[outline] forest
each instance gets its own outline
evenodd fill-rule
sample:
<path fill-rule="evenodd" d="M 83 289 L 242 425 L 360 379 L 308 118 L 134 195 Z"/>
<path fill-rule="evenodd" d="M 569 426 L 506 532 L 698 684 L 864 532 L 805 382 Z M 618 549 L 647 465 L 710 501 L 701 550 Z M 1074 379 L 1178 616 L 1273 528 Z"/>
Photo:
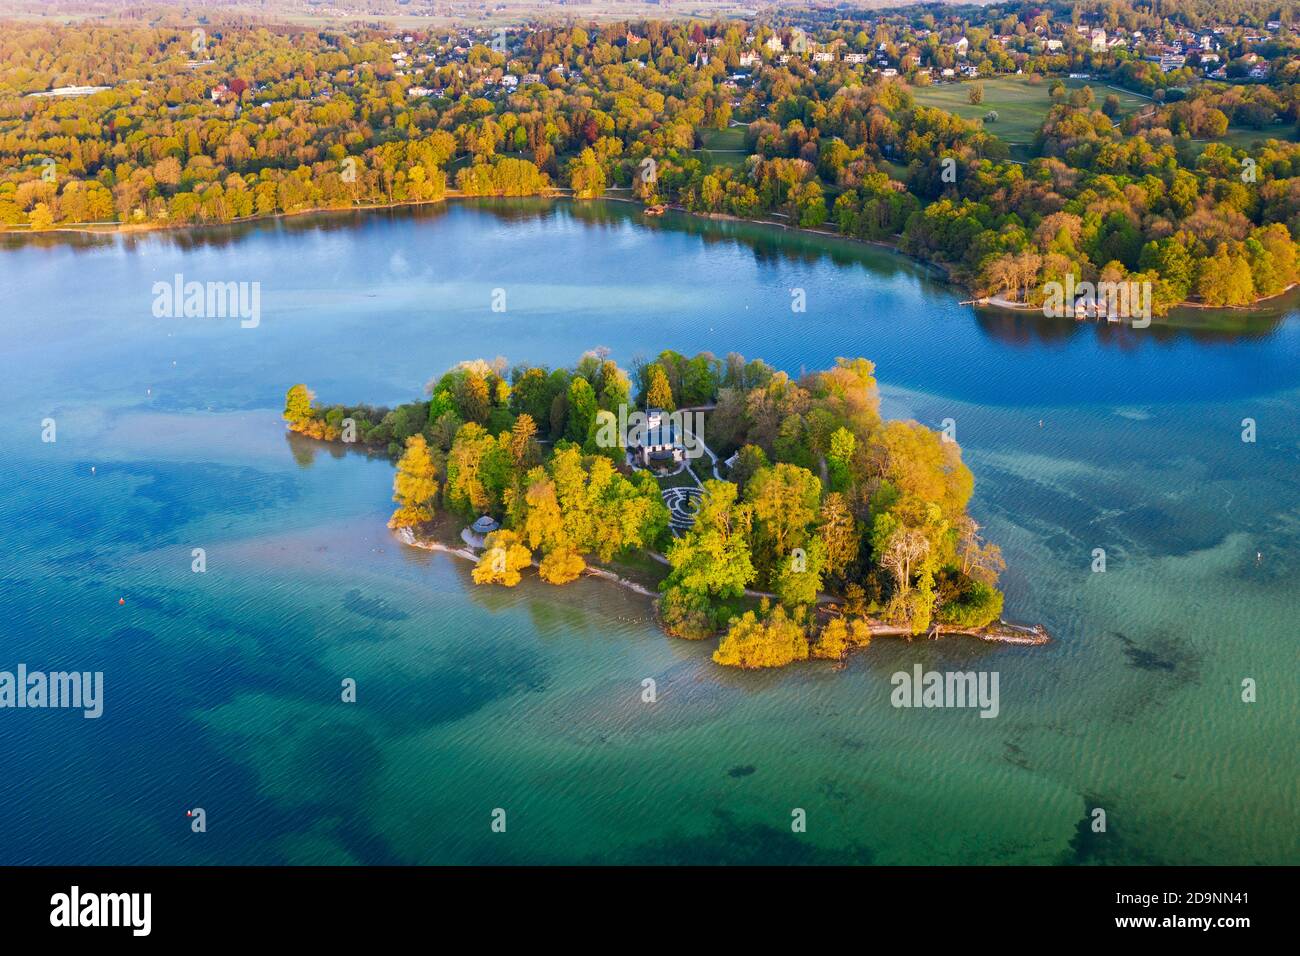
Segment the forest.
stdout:
<path fill-rule="evenodd" d="M 1284 27 L 1260 42 L 1251 31 L 1274 14 L 1265 4 L 1169 4 L 1159 14 L 1110 2 L 997 9 L 923 6 L 829 20 L 813 11 L 777 21 L 652 21 L 565 26 L 540 24 L 512 31 L 434 31 L 391 37 L 377 29 L 319 30 L 242 23 L 185 26 L 8 24 L 0 38 L 0 227 L 30 231 L 98 223 L 137 228 L 212 223 L 306 211 L 441 200 L 449 196 L 617 196 L 702 214 L 760 218 L 891 244 L 938 265 L 978 294 L 1034 306 L 1068 272 L 1078 281 L 1150 281 L 1157 315 L 1185 300 L 1212 306 L 1246 306 L 1295 284 L 1300 187 L 1296 38 Z M 1051 86 L 1052 102 L 1024 160 L 1013 160 L 992 116 L 973 121 L 915 103 L 913 91 L 956 65 L 976 79 L 1008 74 Z M 1152 43 L 1217 24 L 1231 79 L 1210 82 L 1187 65 L 1167 72 L 1123 46 L 1098 52 L 1088 45 L 1088 25 L 1149 31 Z M 1075 71 L 1151 98 L 1149 108 L 1124 116 L 1090 85 L 1068 92 L 1059 77 Z M 1261 130 L 1272 138 L 1252 154 L 1223 138 L 1229 127 Z M 39 94 L 78 84 L 107 89 L 68 97 Z M 737 136 L 735 153 L 706 147 L 719 132 Z M 1250 63 L 1267 65 L 1267 83 L 1239 79 Z"/>
<path fill-rule="evenodd" d="M 636 552 L 650 553 L 662 562 L 657 609 L 664 630 L 681 639 L 721 638 L 713 659 L 724 665 L 767 668 L 813 657 L 837 660 L 884 624 L 911 635 L 978 631 L 1000 618 L 1004 599 L 996 584 L 1004 561 L 966 511 L 975 483 L 956 443 L 914 421 L 882 421 L 874 367 L 867 359 L 839 359 L 832 368 L 792 378 L 762 361 L 704 353 L 690 357 L 668 350 L 625 371 L 598 349 L 567 369 L 469 360 L 427 383 L 428 399 L 391 409 L 322 405 L 304 383 L 288 389 L 284 413 L 290 429 L 305 436 L 381 450 L 396 459 L 392 528 L 434 535 L 441 515 L 456 529 L 486 514 L 501 525 L 487 536 L 472 575 L 475 583 L 516 586 L 535 564 L 539 579 L 557 586 L 575 580 L 590 566 L 624 562 Z M 671 529 L 659 478 L 630 464 L 623 442 L 602 442 L 611 422 L 634 401 L 640 407 L 708 407 L 705 430 L 710 449 L 728 462 L 726 478 L 699 481 L 692 526 L 678 533 Z"/>

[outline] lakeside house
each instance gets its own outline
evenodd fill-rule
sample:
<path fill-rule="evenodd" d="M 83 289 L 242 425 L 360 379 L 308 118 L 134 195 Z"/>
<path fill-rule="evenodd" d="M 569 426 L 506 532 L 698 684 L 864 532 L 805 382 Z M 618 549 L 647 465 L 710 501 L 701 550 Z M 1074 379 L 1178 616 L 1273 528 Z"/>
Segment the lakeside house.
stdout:
<path fill-rule="evenodd" d="M 685 450 L 674 424 L 671 420 L 665 423 L 662 409 L 648 408 L 646 412 L 646 421 L 641 442 L 631 448 L 635 459 L 643 468 L 664 468 L 672 466 L 684 460 Z"/>

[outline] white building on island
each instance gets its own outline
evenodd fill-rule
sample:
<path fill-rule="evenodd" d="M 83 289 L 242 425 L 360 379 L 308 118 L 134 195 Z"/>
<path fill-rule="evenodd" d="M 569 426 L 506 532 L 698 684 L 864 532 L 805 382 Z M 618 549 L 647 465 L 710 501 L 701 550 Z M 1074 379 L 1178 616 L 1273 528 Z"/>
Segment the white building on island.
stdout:
<path fill-rule="evenodd" d="M 644 468 L 665 468 L 681 462 L 685 457 L 685 449 L 674 423 L 671 418 L 665 423 L 662 409 L 648 408 L 646 412 L 646 421 L 638 443 L 631 449 L 635 459 Z"/>

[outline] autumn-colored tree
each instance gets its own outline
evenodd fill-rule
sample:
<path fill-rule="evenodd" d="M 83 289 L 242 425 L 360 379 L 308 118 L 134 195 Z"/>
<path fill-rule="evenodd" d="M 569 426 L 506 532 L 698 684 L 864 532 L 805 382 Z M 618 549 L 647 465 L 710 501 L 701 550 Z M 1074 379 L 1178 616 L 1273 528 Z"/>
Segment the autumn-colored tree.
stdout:
<path fill-rule="evenodd" d="M 287 390 L 283 418 L 289 422 L 291 426 L 296 426 L 309 419 L 313 416 L 312 404 L 315 397 L 305 384 L 296 384 Z"/>
<path fill-rule="evenodd" d="M 482 513 L 494 503 L 486 480 L 485 465 L 493 453 L 499 450 L 499 443 L 479 425 L 468 421 L 457 433 L 447 459 L 447 476 L 445 494 L 447 504 L 463 514 Z"/>
<path fill-rule="evenodd" d="M 645 399 L 648 408 L 657 408 L 667 411 L 674 411 L 676 407 L 667 374 L 662 365 L 656 362 L 651 364 L 648 368 L 648 386 Z"/>
<path fill-rule="evenodd" d="M 779 605 L 770 609 L 765 599 L 761 608 L 762 618 L 752 610 L 733 620 L 713 656 L 713 660 L 719 664 L 749 669 L 785 666 L 792 662 L 809 658 L 809 648 L 806 626 L 800 614 L 790 615 Z"/>
<path fill-rule="evenodd" d="M 606 186 L 606 178 L 605 173 L 594 151 L 588 147 L 576 158 L 570 161 L 568 168 L 570 183 L 575 199 L 590 199 L 597 198 L 604 194 Z"/>
<path fill-rule="evenodd" d="M 486 424 L 491 410 L 491 396 L 486 378 L 476 371 L 470 371 L 465 373 L 455 387 L 455 402 L 458 413 L 463 421 L 476 423 L 480 425 Z"/>
<path fill-rule="evenodd" d="M 389 527 L 394 529 L 415 526 L 431 520 L 434 515 L 434 504 L 438 491 L 438 486 L 435 463 L 423 435 L 415 434 L 407 440 L 405 452 L 398 463 L 394 483 L 393 499 L 398 505 L 389 522 Z"/>
<path fill-rule="evenodd" d="M 817 659 L 842 660 L 850 649 L 868 646 L 872 637 L 870 626 L 862 619 L 849 619 L 838 617 L 827 622 L 810 648 L 810 656 Z"/>
<path fill-rule="evenodd" d="M 844 496 L 838 492 L 830 492 L 823 500 L 818 518 L 818 535 L 825 545 L 826 553 L 825 573 L 833 577 L 843 576 L 857 557 L 859 549 L 859 533 L 856 521 Z"/>
<path fill-rule="evenodd" d="M 753 509 L 755 531 L 754 546 L 762 566 L 770 570 L 774 563 L 786 559 L 793 548 L 803 547 L 807 541 L 809 527 L 817 515 L 822 489 L 820 480 L 807 469 L 783 461 L 773 466 L 757 471 L 746 486 L 745 500 Z"/>
<path fill-rule="evenodd" d="M 517 469 L 524 470 L 536 463 L 539 454 L 536 440 L 537 426 L 532 416 L 527 413 L 521 413 L 516 420 L 511 430 L 510 443 L 510 455 Z"/>
<path fill-rule="evenodd" d="M 1255 298 L 1255 290 L 1249 262 L 1245 257 L 1230 250 L 1225 243 L 1213 257 L 1201 261 L 1196 284 L 1196 292 L 1206 304 L 1217 307 L 1246 305 Z"/>
<path fill-rule="evenodd" d="M 530 550 L 521 543 L 516 533 L 507 529 L 501 529 L 489 534 L 485 540 L 485 548 L 471 574 L 476 584 L 492 583 L 512 587 L 520 583 L 522 570 L 531 564 L 532 556 Z"/>
<path fill-rule="evenodd" d="M 543 558 L 539 566 L 539 576 L 546 582 L 558 585 L 567 583 L 578 578 L 587 566 L 580 554 L 568 547 L 561 547 L 552 551 Z"/>

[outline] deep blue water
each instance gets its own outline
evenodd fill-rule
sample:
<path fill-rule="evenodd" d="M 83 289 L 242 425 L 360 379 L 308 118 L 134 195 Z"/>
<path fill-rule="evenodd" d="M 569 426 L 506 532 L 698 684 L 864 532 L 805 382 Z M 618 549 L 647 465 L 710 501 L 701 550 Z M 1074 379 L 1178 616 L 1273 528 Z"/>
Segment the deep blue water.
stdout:
<path fill-rule="evenodd" d="M 1186 314 L 1146 330 L 976 312 L 923 267 L 885 250 L 761 227 L 670 216 L 645 224 L 628 206 L 525 202 L 284 220 L 234 228 L 132 237 L 41 237 L 0 250 L 6 316 L 2 358 L 0 666 L 104 671 L 105 716 L 0 709 L 0 863 L 761 861 L 818 862 L 1297 862 L 1295 579 L 1300 567 L 1300 323 L 1284 301 L 1273 315 Z M 406 402 L 455 361 L 476 357 L 568 364 L 598 345 L 623 364 L 666 347 L 758 356 L 793 373 L 858 354 L 876 361 L 886 414 L 935 424 L 950 416 L 977 483 L 972 510 L 1007 554 L 1008 615 L 1049 625 L 1057 641 L 1043 650 L 880 640 L 839 673 L 817 664 L 759 675 L 719 672 L 704 645 L 670 641 L 654 627 L 646 601 L 599 582 L 480 590 L 452 558 L 401 548 L 385 530 L 392 466 L 286 437 L 278 417 L 287 385 L 304 380 L 326 401 Z M 915 664 L 999 669 L 1004 693 L 1001 717 L 889 708 L 889 673 Z M 261 282 L 261 323 L 153 317 L 152 283 L 186 279 Z M 1079 822 L 1101 804 L 1114 822 L 1106 839 L 1080 837 Z M 666 687 L 657 710 L 638 703 L 644 676 Z M 190 833 L 185 809 L 207 809 L 209 833 Z M 807 836 L 789 833 L 790 807 L 809 810 Z M 492 808 L 510 809 L 508 836 L 488 831 Z M 1258 704 L 1238 700 L 1243 676 L 1260 681 Z M 358 704 L 338 701 L 343 676 L 358 680 Z M 1089 572 L 1092 548 L 1108 549 L 1108 573 Z M 192 548 L 207 550 L 209 571 L 190 572 Z M 57 443 L 40 442 L 43 419 L 57 421 Z M 790 312 L 793 288 L 805 290 L 808 312 Z M 1240 441 L 1244 417 L 1258 423 L 1256 443 Z M 493 289 L 506 290 L 507 312 L 491 312 Z"/>

